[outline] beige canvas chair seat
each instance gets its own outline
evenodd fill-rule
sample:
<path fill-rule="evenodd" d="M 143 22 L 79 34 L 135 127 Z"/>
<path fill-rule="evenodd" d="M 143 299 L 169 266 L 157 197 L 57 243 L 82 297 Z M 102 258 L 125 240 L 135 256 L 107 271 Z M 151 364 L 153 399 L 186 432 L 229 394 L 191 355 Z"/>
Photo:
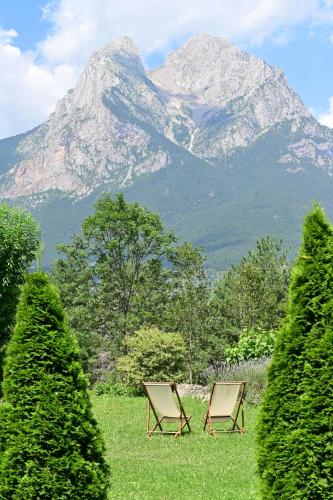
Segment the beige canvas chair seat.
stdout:
<path fill-rule="evenodd" d="M 165 416 L 164 418 L 163 416 L 163 422 L 167 423 L 171 423 L 175 422 L 179 420 L 180 416 L 176 417 L 169 417 Z"/>
<path fill-rule="evenodd" d="M 183 407 L 175 384 L 171 382 L 144 382 L 143 386 L 148 399 L 147 432 L 148 437 L 151 437 L 153 433 L 168 434 L 172 434 L 176 437 L 182 434 L 184 427 L 187 426 L 189 431 L 191 431 L 189 423 L 190 417 L 186 415 Z M 178 431 L 164 431 L 162 425 L 164 423 L 178 423 Z M 151 411 L 153 412 L 156 422 L 156 423 L 151 430 L 150 426 Z M 176 404 L 174 396 L 175 395 L 178 402 L 178 407 Z"/>
<path fill-rule="evenodd" d="M 231 417 L 227 416 L 212 416 L 210 417 L 213 424 L 214 423 L 221 423 L 226 421 Z"/>
<path fill-rule="evenodd" d="M 214 383 L 208 406 L 208 410 L 205 418 L 204 431 L 208 425 L 208 430 L 211 435 L 217 432 L 244 432 L 244 414 L 243 403 L 245 395 L 245 391 L 246 381 L 236 381 L 234 382 L 216 382 Z M 233 424 L 231 429 L 225 429 L 213 430 L 211 425 L 218 423 L 222 423 L 230 419 Z M 239 415 L 241 415 L 241 426 L 238 422 Z"/>

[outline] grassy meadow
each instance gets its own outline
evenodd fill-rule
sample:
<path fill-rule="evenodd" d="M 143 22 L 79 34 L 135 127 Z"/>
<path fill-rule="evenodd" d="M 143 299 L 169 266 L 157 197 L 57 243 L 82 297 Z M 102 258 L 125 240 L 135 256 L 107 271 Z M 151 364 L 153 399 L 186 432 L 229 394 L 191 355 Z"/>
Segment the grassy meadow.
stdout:
<path fill-rule="evenodd" d="M 253 407 L 245 406 L 245 420 L 246 432 L 243 436 L 236 433 L 222 434 L 212 437 L 202 430 L 203 419 L 206 409 L 206 404 L 191 398 L 183 398 L 186 413 L 192 416 L 191 420 L 192 434 L 186 434 L 176 439 L 172 436 L 160 436 L 146 437 L 146 422 L 147 402 L 145 398 L 126 398 L 94 395 L 92 398 L 95 414 L 103 434 L 106 445 L 106 457 L 112 468 L 112 484 L 109 499 L 157 499 L 161 500 L 178 499 L 224 499 L 228 500 L 259 499 L 258 480 L 255 473 L 254 433 L 257 410 Z"/>

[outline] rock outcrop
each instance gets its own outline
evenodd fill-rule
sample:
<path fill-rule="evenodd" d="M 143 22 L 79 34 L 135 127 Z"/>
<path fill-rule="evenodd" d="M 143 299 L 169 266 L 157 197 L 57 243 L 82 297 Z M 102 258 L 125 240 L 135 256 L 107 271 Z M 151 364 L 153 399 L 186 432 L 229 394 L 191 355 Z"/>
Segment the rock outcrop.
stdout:
<path fill-rule="evenodd" d="M 333 131 L 319 124 L 311 115 L 298 96 L 290 87 L 282 71 L 241 50 L 222 38 L 201 35 L 191 39 L 180 48 L 168 56 L 160 68 L 146 72 L 134 42 L 128 37 L 117 39 L 94 54 L 74 89 L 61 99 L 47 121 L 25 136 L 18 144 L 15 153 L 18 160 L 0 177 L 0 196 L 4 198 L 26 197 L 56 189 L 75 198 L 85 197 L 104 184 L 122 187 L 132 184 L 137 176 L 151 173 L 169 166 L 174 161 L 181 162 L 182 155 L 189 154 L 213 164 L 219 164 L 236 151 L 250 146 L 279 125 L 288 124 L 288 129 L 292 130 L 287 147 L 277 153 L 281 166 L 291 173 L 302 171 L 304 162 L 309 162 L 331 175 L 333 168 Z"/>

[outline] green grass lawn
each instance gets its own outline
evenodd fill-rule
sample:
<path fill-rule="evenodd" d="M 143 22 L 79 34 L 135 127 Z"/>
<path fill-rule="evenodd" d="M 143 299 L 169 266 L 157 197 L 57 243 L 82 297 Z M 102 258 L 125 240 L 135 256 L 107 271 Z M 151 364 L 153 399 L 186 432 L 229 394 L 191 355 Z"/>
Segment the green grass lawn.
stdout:
<path fill-rule="evenodd" d="M 207 405 L 190 398 L 184 398 L 184 406 L 187 414 L 192 416 L 191 423 L 193 433 L 176 438 L 172 436 L 160 436 L 146 437 L 146 419 L 147 403 L 144 398 L 114 398 L 106 396 L 93 396 L 92 400 L 96 417 L 103 433 L 107 449 L 106 456 L 112 468 L 112 484 L 109 499 L 180 499 L 184 500 L 195 499 L 226 499 L 230 500 L 247 499 L 258 499 L 258 480 L 255 473 L 254 429 L 257 410 L 255 408 L 245 407 L 245 418 L 246 432 L 243 436 L 236 433 L 222 434 L 212 437 L 202 431 L 202 421 Z"/>

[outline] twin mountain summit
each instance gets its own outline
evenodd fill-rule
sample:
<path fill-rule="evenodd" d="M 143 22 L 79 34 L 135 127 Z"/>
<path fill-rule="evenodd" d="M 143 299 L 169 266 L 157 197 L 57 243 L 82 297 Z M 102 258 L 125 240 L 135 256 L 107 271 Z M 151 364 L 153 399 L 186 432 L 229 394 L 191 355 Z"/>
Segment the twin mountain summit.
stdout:
<path fill-rule="evenodd" d="M 201 35 L 191 39 L 167 57 L 163 66 L 146 72 L 135 43 L 128 37 L 119 38 L 93 54 L 77 85 L 61 99 L 47 121 L 30 131 L 0 141 L 0 199 L 30 209 L 40 221 L 46 246 L 45 258 L 48 263 L 56 256 L 54 244 L 69 241 L 72 234 L 79 231 L 80 223 L 93 209 L 93 205 L 102 192 L 123 191 L 127 199 L 136 201 L 159 213 L 166 227 L 173 229 L 180 238 L 204 247 L 210 269 L 222 270 L 237 261 L 259 238 L 268 234 L 283 238 L 285 244 L 295 249 L 298 245 L 302 218 L 315 198 L 322 203 L 329 216 L 333 217 L 333 130 L 318 123 L 291 87 L 281 69 L 243 51 L 222 38 Z"/>

